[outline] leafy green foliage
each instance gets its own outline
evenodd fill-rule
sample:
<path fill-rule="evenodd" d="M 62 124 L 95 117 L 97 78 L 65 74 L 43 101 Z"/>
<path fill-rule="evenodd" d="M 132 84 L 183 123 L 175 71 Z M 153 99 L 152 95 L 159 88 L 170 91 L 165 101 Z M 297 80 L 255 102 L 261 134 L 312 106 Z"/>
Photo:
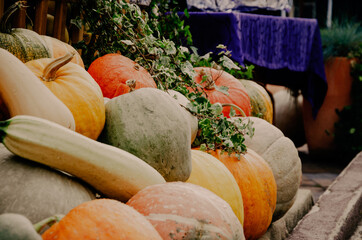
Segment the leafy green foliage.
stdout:
<path fill-rule="evenodd" d="M 343 108 L 341 111 L 336 111 L 339 117 L 339 121 L 335 125 L 335 130 L 334 139 L 339 148 L 339 151 L 346 160 L 351 160 L 358 152 L 362 151 L 362 43 L 356 52 L 351 53 L 351 57 L 356 59 L 352 65 L 352 69 L 351 74 L 353 78 L 353 81 L 351 89 L 351 94 L 352 104 Z"/>
<path fill-rule="evenodd" d="M 323 55 L 325 60 L 331 57 L 335 56 L 346 57 L 354 51 L 358 49 L 359 45 L 362 41 L 362 28 L 360 23 L 345 20 L 341 22 L 335 21 L 330 29 L 326 28 L 321 30 L 321 36 L 323 51 Z"/>
<path fill-rule="evenodd" d="M 203 88 L 193 81 L 195 75 L 194 66 L 208 66 L 229 71 L 238 71 L 242 74 L 251 74 L 250 70 L 243 71 L 244 68 L 240 67 L 229 58 L 227 50 L 216 57 L 211 53 L 201 56 L 197 55 L 197 49 L 193 47 L 187 48 L 171 40 L 181 38 L 181 36 L 191 37 L 187 28 L 180 19 L 176 17 L 176 10 L 170 11 L 177 1 L 153 1 L 148 12 L 136 5 L 120 1 L 100 0 L 80 0 L 76 9 L 80 9 L 80 17 L 71 21 L 77 25 L 84 25 L 87 32 L 91 34 L 90 39 L 74 46 L 82 50 L 82 58 L 87 68 L 97 57 L 110 53 L 119 53 L 133 60 L 146 69 L 153 77 L 159 89 L 165 90 L 172 89 L 180 92 L 186 96 L 191 102 L 187 109 L 198 118 L 200 133 L 195 141 L 194 146 L 202 146 L 209 149 L 220 148 L 230 153 L 235 152 L 239 154 L 245 152 L 246 148 L 243 143 L 245 134 L 253 135 L 253 129 L 249 120 L 246 124 L 244 120 L 230 121 L 223 116 L 218 105 L 212 104 L 202 94 L 198 89 Z M 225 88 L 221 87 L 219 90 L 227 93 Z M 157 6 L 158 10 L 154 10 Z"/>

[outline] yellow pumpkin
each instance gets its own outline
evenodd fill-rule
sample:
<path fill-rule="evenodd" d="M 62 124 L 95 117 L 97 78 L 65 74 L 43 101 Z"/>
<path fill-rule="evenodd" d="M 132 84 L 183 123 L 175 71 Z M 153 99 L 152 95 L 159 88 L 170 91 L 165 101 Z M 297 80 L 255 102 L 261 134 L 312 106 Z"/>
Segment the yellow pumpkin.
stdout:
<path fill-rule="evenodd" d="M 33 60 L 26 63 L 26 66 L 52 91 L 71 111 L 74 117 L 76 125 L 75 131 L 93 139 L 97 139 L 104 126 L 105 120 L 105 109 L 103 96 L 100 87 L 84 68 L 75 63 L 69 62 L 75 53 L 69 53 L 61 58 L 46 58 Z"/>
<path fill-rule="evenodd" d="M 220 161 L 216 158 L 209 154 L 200 150 L 191 150 L 192 165 L 192 169 L 191 174 L 187 182 L 195 184 L 203 187 L 213 192 L 224 200 L 229 204 L 243 226 L 244 220 L 244 212 L 243 201 L 241 193 L 237 182 L 234 177 L 225 165 Z"/>

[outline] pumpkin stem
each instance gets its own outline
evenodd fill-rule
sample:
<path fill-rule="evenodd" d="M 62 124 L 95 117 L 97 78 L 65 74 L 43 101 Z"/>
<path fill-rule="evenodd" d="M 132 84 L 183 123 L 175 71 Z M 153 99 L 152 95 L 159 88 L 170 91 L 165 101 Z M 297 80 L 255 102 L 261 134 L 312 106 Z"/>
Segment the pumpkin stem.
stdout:
<path fill-rule="evenodd" d="M 0 21 L 0 32 L 3 33 L 11 33 L 12 28 L 11 25 L 11 21 L 8 20 L 12 17 L 13 13 L 22 8 L 25 7 L 26 1 L 17 1 L 6 10 L 3 15 Z"/>
<path fill-rule="evenodd" d="M 205 82 L 205 84 L 204 88 L 207 90 L 211 90 L 215 89 L 215 83 L 211 75 L 207 74 L 203 68 L 200 72 L 200 76 L 202 77 L 202 82 Z"/>
<path fill-rule="evenodd" d="M 4 142 L 3 141 L 7 133 L 6 132 L 7 127 L 10 125 L 11 121 L 12 120 L 7 120 L 5 121 L 0 121 L 0 142 Z"/>
<path fill-rule="evenodd" d="M 128 92 L 131 92 L 135 90 L 136 86 L 136 80 L 132 79 L 126 81 L 126 85 L 130 88 L 130 91 Z"/>
<path fill-rule="evenodd" d="M 247 117 L 244 111 L 238 106 L 234 104 L 230 103 L 222 103 L 222 105 L 221 103 L 222 107 L 228 106 L 233 107 L 240 111 L 242 116 L 245 117 Z"/>
<path fill-rule="evenodd" d="M 64 216 L 65 215 L 59 214 L 52 216 L 45 219 L 33 225 L 34 228 L 37 233 L 40 233 L 45 227 L 50 226 L 51 226 L 56 223 L 60 221 Z"/>
<path fill-rule="evenodd" d="M 75 54 L 75 52 L 73 51 L 61 57 L 57 58 L 48 64 L 45 68 L 43 72 L 43 75 L 41 76 L 42 80 L 49 82 L 55 80 L 57 71 L 66 64 L 71 61 Z"/>

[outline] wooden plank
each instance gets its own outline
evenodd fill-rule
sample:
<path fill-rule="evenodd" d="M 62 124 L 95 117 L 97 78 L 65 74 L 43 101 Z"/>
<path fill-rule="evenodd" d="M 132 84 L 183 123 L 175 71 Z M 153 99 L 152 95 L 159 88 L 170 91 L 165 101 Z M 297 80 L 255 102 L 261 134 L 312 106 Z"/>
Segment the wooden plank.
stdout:
<path fill-rule="evenodd" d="M 13 25 L 11 25 L 15 28 L 26 28 L 26 8 L 21 8 L 20 10 L 15 12 L 14 14 L 15 14 L 13 21 Z M 24 1 L 24 5 L 27 6 L 28 6 L 27 1 Z"/>
<path fill-rule="evenodd" d="M 3 15 L 4 11 L 4 0 L 0 0 L 0 19 Z"/>
<path fill-rule="evenodd" d="M 65 0 L 58 0 L 60 1 L 56 1 L 55 9 L 56 9 L 54 21 L 53 36 L 54 37 L 60 40 L 65 41 L 65 31 L 66 23 L 67 5 L 67 1 Z"/>
<path fill-rule="evenodd" d="M 35 4 L 35 14 L 34 31 L 41 35 L 45 35 L 46 33 L 47 14 L 48 6 L 48 0 L 37 0 Z"/>

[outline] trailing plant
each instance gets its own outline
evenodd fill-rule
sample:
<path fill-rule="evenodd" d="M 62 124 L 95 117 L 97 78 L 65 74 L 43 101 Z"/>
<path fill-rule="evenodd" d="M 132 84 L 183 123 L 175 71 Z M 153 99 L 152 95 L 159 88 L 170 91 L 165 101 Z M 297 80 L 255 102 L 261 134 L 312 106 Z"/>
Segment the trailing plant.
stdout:
<path fill-rule="evenodd" d="M 335 142 L 339 147 L 339 151 L 343 156 L 347 160 L 351 160 L 358 152 L 362 151 L 362 44 L 360 44 L 359 49 L 349 55 L 355 59 L 352 63 L 351 76 L 352 74 L 353 80 L 351 90 L 351 97 L 352 103 L 339 111 L 337 109 L 337 115 L 339 116 L 339 120 L 335 124 L 335 133 L 334 138 Z"/>
<path fill-rule="evenodd" d="M 241 68 L 229 58 L 229 53 L 226 49 L 216 56 L 211 53 L 199 57 L 196 48 L 192 47 L 188 48 L 177 44 L 173 41 L 164 37 L 162 30 L 151 27 L 157 25 L 157 19 L 150 17 L 146 10 L 142 10 L 136 5 L 120 1 L 92 0 L 79 0 L 75 8 L 80 10 L 79 16 L 71 22 L 79 27 L 85 26 L 86 30 L 91 36 L 88 42 L 83 41 L 74 46 L 82 50 L 82 56 L 86 68 L 97 58 L 108 53 L 119 53 L 135 61 L 152 75 L 159 89 L 164 90 L 172 89 L 181 92 L 191 101 L 187 109 L 199 118 L 199 133 L 194 143 L 206 149 L 220 148 L 228 152 L 244 153 L 246 148 L 243 142 L 245 134 L 253 135 L 252 122 L 246 120 L 230 121 L 220 113 L 222 107 L 218 104 L 211 104 L 208 99 L 202 96 L 203 92 L 198 90 L 201 86 L 192 81 L 195 75 L 194 67 L 203 65 L 241 74 L 251 75 L 252 69 Z M 231 111 L 230 115 L 235 116 L 235 111 Z M 227 95 L 227 88 L 223 90 Z"/>

